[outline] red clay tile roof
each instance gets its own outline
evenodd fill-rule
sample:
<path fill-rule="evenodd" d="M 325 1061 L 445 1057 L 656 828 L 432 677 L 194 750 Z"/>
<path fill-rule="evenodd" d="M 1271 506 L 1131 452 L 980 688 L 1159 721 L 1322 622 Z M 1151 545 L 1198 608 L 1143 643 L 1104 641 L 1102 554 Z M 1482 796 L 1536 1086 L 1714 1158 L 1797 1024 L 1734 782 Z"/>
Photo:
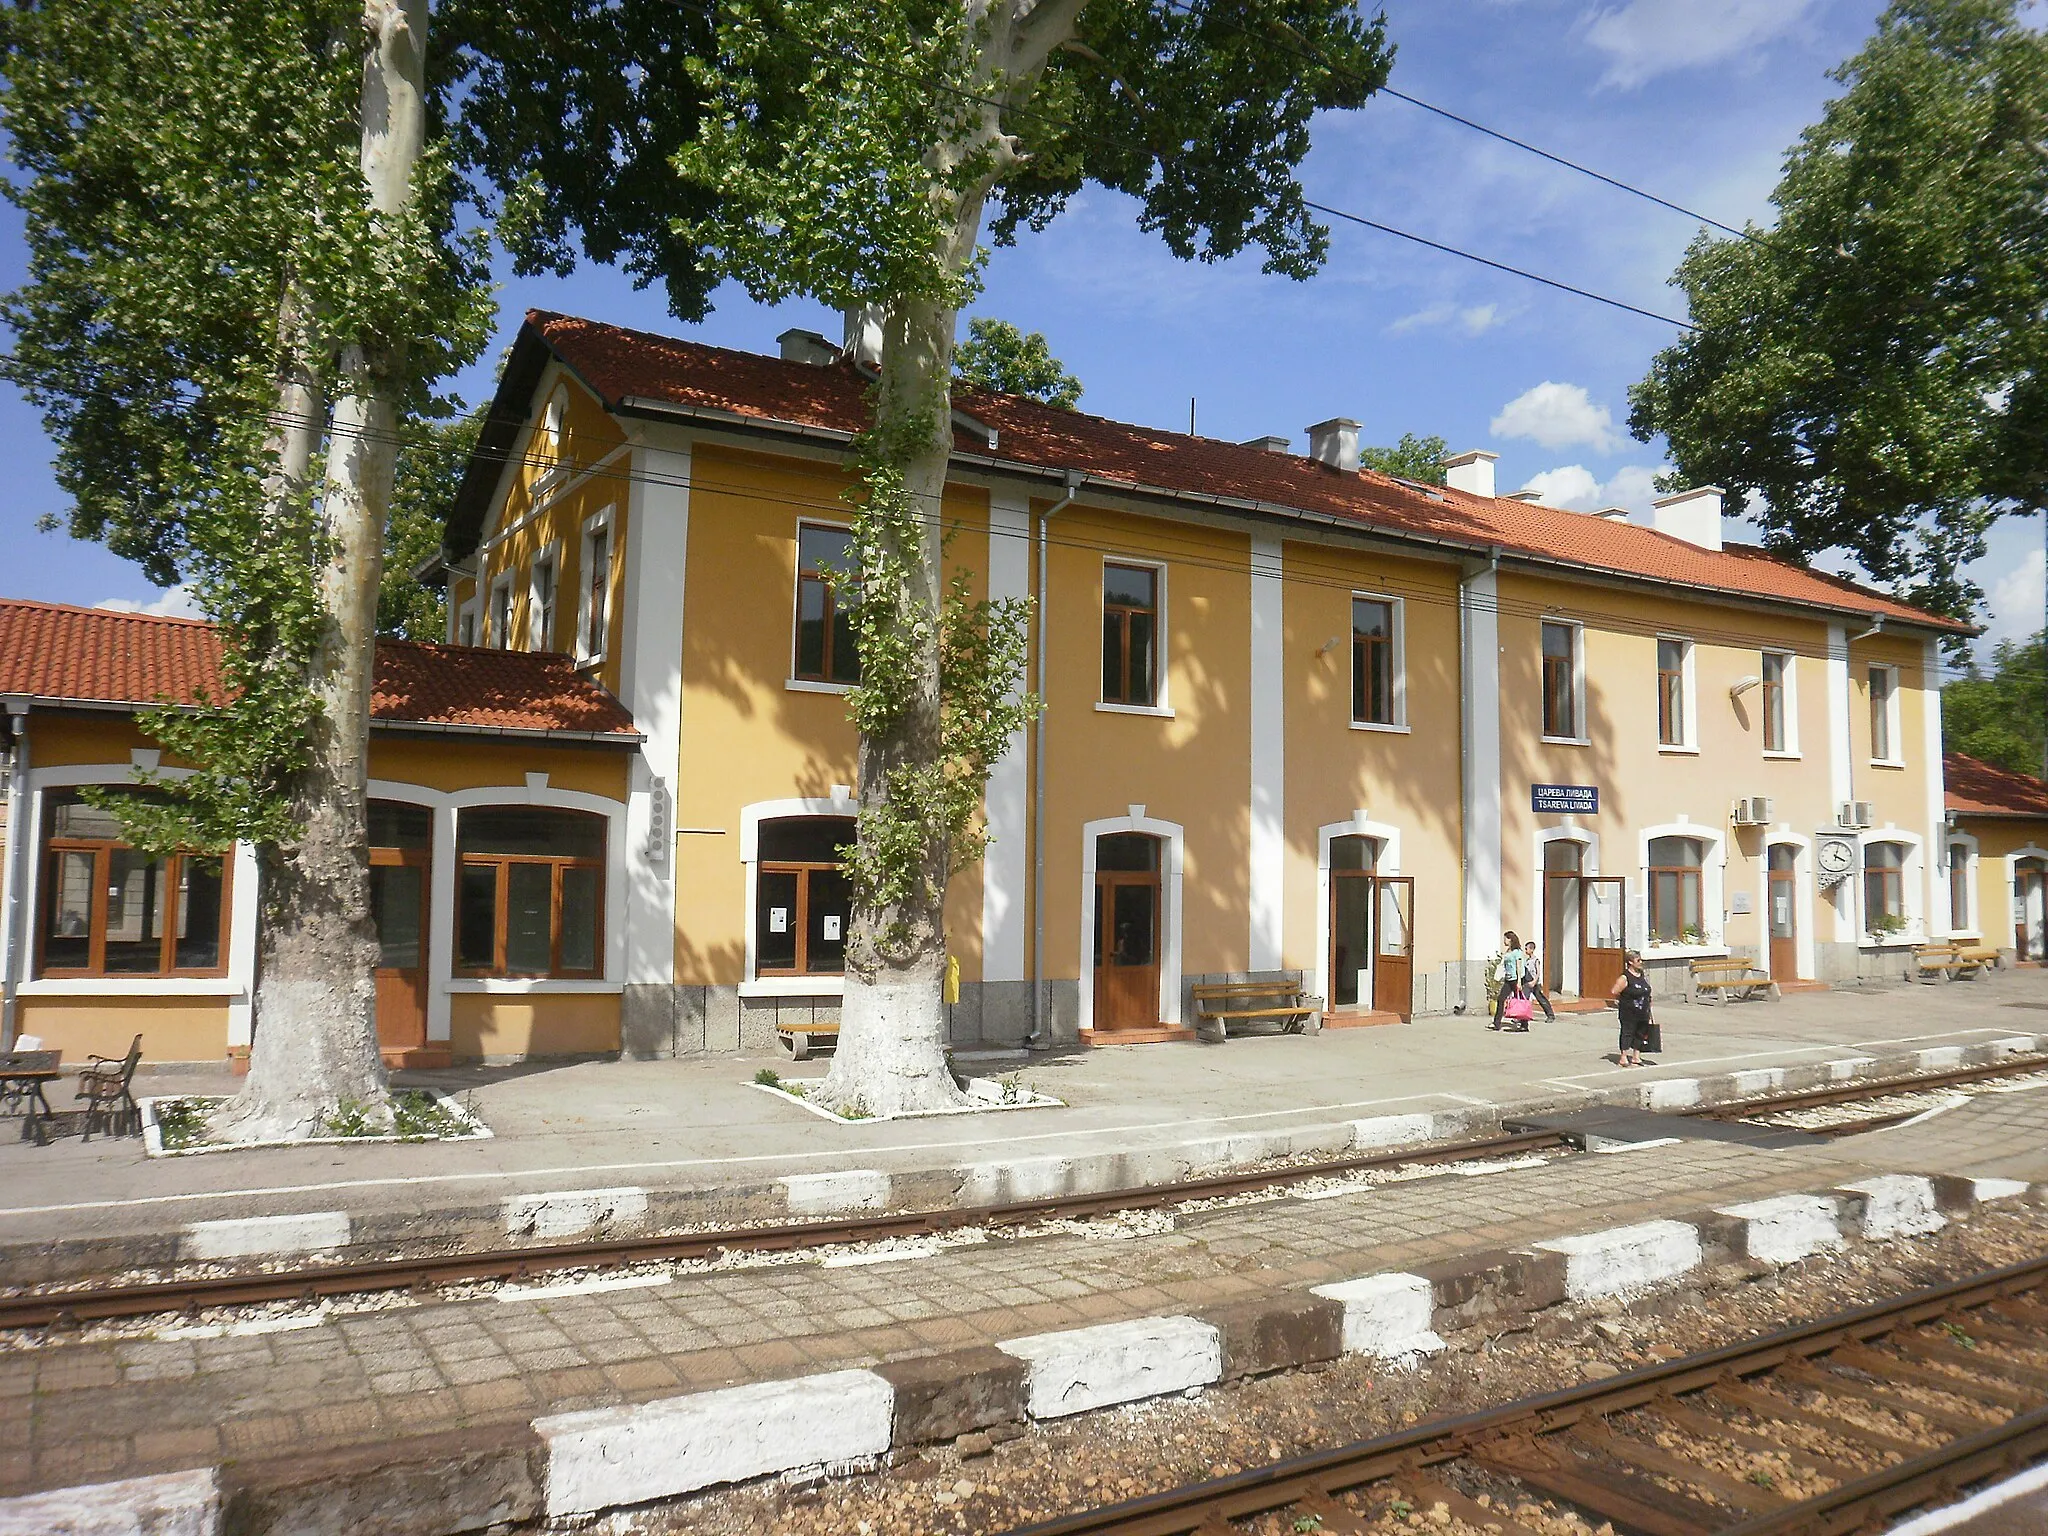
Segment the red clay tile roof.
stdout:
<path fill-rule="evenodd" d="M 1229 498 L 1355 523 L 1398 537 L 1420 538 L 1734 594 L 1823 607 L 1862 617 L 1877 614 L 1942 630 L 1972 632 L 1971 626 L 1931 614 L 1849 581 L 1795 565 L 1750 546 L 1732 545 L 1717 553 L 1651 529 L 1505 498 L 1486 498 L 1446 489 L 1435 496 L 1372 472 L 1346 474 L 1300 456 L 1124 424 L 1022 398 L 960 389 L 955 406 L 998 432 L 997 450 L 964 435 L 959 451 L 1044 470 L 1079 469 L 1098 477 L 1195 499 Z M 612 409 L 634 398 L 848 433 L 866 426 L 865 379 L 851 367 L 793 363 L 540 311 L 529 311 L 526 324 Z"/>
<path fill-rule="evenodd" d="M 1949 752 L 1943 757 L 1947 808 L 1966 814 L 2048 817 L 2048 786 L 2039 778 L 2006 770 L 1961 753 Z"/>
<path fill-rule="evenodd" d="M 142 706 L 165 701 L 183 704 L 220 691 L 219 640 L 207 622 L 13 599 L 0 599 L 0 692 L 51 702 Z M 378 643 L 371 717 L 376 724 L 528 732 L 560 732 L 637 741 L 630 713 L 611 695 L 581 675 L 567 656 L 387 640 Z"/>

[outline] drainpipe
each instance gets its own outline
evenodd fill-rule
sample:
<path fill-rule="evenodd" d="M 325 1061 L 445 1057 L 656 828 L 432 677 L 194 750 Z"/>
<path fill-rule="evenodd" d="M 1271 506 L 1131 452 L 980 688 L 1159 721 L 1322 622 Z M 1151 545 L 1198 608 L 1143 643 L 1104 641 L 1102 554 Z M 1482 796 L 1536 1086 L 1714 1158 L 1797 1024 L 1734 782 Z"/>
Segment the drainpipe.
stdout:
<path fill-rule="evenodd" d="M 1041 704 L 1034 723 L 1033 778 L 1033 946 L 1031 1012 L 1031 1031 L 1025 1043 L 1028 1050 L 1049 1050 L 1053 1043 L 1045 1025 L 1044 974 L 1045 928 L 1043 894 L 1045 875 L 1045 765 L 1046 743 L 1045 706 L 1047 671 L 1048 522 L 1074 501 L 1085 478 L 1081 471 L 1070 469 L 1063 474 L 1064 496 L 1038 516 L 1036 538 L 1036 605 L 1037 643 L 1034 692 Z"/>
<path fill-rule="evenodd" d="M 27 696 L 8 696 L 5 701 L 5 729 L 8 745 L 7 820 L 0 875 L 0 948 L 4 948 L 4 959 L 0 959 L 0 1041 L 10 1051 L 17 1036 L 17 993 L 21 967 L 22 938 L 18 917 L 23 879 L 20 865 L 27 798 L 25 788 L 29 767 L 27 719 L 29 703 Z"/>
<path fill-rule="evenodd" d="M 1458 948 L 1459 1000 L 1452 1012 L 1462 1016 L 1469 1007 L 1469 928 L 1468 895 L 1471 876 L 1470 862 L 1471 768 L 1471 736 L 1479 703 L 1468 696 L 1473 676 L 1472 596 L 1470 583 L 1479 575 L 1499 572 L 1500 550 L 1496 547 L 1489 550 L 1483 570 L 1468 565 L 1460 579 L 1459 602 L 1460 685 L 1459 746 L 1461 828 L 1460 833 L 1459 943 Z M 1499 703 L 1497 696 L 1491 706 L 1498 711 Z M 1494 597 L 1498 608 L 1498 589 Z"/>

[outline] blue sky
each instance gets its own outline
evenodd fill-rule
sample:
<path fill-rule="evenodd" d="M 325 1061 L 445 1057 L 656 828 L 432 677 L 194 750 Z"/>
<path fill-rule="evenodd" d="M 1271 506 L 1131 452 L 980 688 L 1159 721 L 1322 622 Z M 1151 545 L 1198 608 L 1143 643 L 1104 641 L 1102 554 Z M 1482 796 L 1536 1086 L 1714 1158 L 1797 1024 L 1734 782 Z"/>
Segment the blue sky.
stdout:
<path fill-rule="evenodd" d="M 1301 448 L 1304 425 L 1340 414 L 1361 420 L 1368 441 L 1391 442 L 1408 430 L 1498 452 L 1501 489 L 1536 485 L 1557 505 L 1645 507 L 1659 451 L 1626 435 L 1626 392 L 1672 329 L 1355 227 L 1337 226 L 1327 268 L 1302 284 L 1259 273 L 1256 258 L 1213 266 L 1180 263 L 1137 227 L 1128 201 L 1091 189 L 1050 229 L 994 256 L 976 309 L 1039 331 L 1088 388 L 1082 408 L 1124 420 L 1185 430 L 1192 396 L 1202 434 L 1229 438 L 1288 433 Z M 1397 87 L 1730 223 L 1765 217 L 1782 154 L 1833 89 L 1825 72 L 1860 45 L 1882 5 L 1870 0 L 1387 0 Z M 1696 228 L 1691 221 L 1388 98 L 1320 121 L 1302 177 L 1313 199 L 1667 314 L 1683 312 L 1666 279 Z M 68 602 L 179 605 L 103 549 L 35 529 L 39 515 L 64 510 L 36 413 L 0 384 L 0 454 L 11 468 L 0 508 L 0 592 Z M 501 341 L 526 307 L 545 307 L 763 352 L 792 323 L 838 335 L 837 318 L 805 302 L 764 309 L 729 287 L 703 326 L 676 326 L 656 291 L 638 292 L 614 271 L 586 268 L 567 280 L 502 278 Z M 1976 573 L 1990 598 L 1991 637 L 2027 633 L 2042 623 L 2042 529 L 2037 519 L 2002 523 Z M 0 288 L 20 282 L 25 256 L 17 214 L 0 208 Z M 495 352 L 457 385 L 473 401 L 488 395 Z"/>

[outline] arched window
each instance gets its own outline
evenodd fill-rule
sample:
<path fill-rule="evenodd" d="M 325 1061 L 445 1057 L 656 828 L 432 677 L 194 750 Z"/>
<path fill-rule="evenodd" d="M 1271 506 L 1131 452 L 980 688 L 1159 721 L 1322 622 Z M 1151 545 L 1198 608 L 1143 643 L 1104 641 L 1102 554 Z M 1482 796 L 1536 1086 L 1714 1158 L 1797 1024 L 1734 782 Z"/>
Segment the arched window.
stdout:
<path fill-rule="evenodd" d="M 1702 880 L 1703 846 L 1699 839 L 1669 836 L 1650 839 L 1648 847 L 1649 923 L 1651 943 L 1703 943 L 1706 939 L 1702 910 Z"/>
<path fill-rule="evenodd" d="M 851 888 L 840 868 L 840 849 L 855 841 L 855 821 L 844 817 L 791 817 L 762 822 L 759 829 L 758 864 L 755 886 L 755 968 L 757 976 L 843 975 Z"/>
<path fill-rule="evenodd" d="M 1865 928 L 1872 934 L 1884 935 L 1903 931 L 1906 925 L 1903 890 L 1904 847 L 1896 842 L 1873 841 L 1864 845 Z"/>
<path fill-rule="evenodd" d="M 557 387 L 544 408 L 539 435 L 539 449 L 549 459 L 560 460 L 564 450 L 566 412 L 568 397 L 566 385 Z"/>
<path fill-rule="evenodd" d="M 459 868 L 456 970 L 464 975 L 592 978 L 602 973 L 606 830 L 604 818 L 587 813 L 540 808 L 491 806 L 461 810 L 457 825 Z"/>

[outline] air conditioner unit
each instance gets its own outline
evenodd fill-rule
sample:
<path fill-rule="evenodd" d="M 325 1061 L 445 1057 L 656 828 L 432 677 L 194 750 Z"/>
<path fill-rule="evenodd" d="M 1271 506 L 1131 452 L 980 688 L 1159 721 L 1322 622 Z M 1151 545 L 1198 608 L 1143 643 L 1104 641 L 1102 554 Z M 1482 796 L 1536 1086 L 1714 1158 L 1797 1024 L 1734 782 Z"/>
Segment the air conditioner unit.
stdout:
<path fill-rule="evenodd" d="M 1732 815 L 1733 824 L 1737 826 L 1767 826 L 1772 822 L 1774 809 L 1771 797 L 1763 796 L 1749 796 L 1736 799 L 1733 804 Z"/>
<path fill-rule="evenodd" d="M 1874 825 L 1874 806 L 1872 802 L 1862 801 L 1839 802 L 1837 821 L 1839 827 L 1850 830 L 1868 829 Z"/>

